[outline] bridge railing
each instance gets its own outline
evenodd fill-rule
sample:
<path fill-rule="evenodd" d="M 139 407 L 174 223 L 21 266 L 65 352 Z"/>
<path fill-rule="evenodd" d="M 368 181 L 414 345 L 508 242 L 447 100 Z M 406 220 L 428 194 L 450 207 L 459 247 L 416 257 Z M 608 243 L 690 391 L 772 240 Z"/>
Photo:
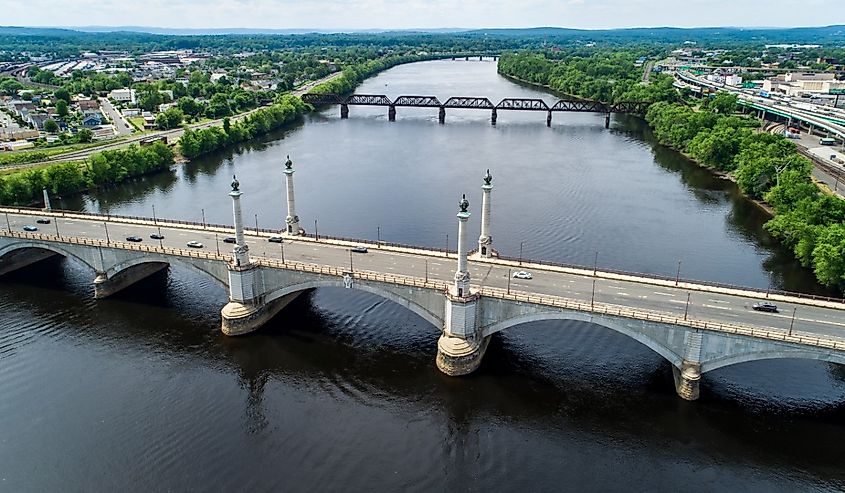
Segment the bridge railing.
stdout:
<path fill-rule="evenodd" d="M 583 265 L 525 258 L 518 258 L 500 255 L 498 259 L 519 264 L 529 264 L 570 269 L 619 275 L 669 282 L 673 282 L 718 288 L 757 293 L 765 292 L 766 296 L 773 295 L 818 301 L 845 304 L 845 299 L 828 296 L 773 289 L 763 289 L 714 281 L 706 281 L 656 274 L 621 270 L 604 267 L 597 269 Z M 93 217 L 107 221 L 112 219 L 149 222 L 154 225 L 166 226 L 169 224 L 195 227 L 199 229 L 233 231 L 233 226 L 163 218 L 153 218 L 137 216 L 104 214 L 100 213 L 54 210 L 49 213 L 54 216 L 84 218 Z M 325 240 L 372 246 L 376 248 L 383 247 L 415 250 L 422 253 L 431 252 L 445 255 L 454 254 L 455 250 L 433 247 L 424 247 L 393 242 L 308 233 L 305 236 L 316 241 Z M 37 207 L 1 207 L 1 209 L 28 214 L 43 214 L 43 210 Z M 251 231 L 268 234 L 281 235 L 281 230 L 266 228 L 248 228 L 247 232 Z"/>
<path fill-rule="evenodd" d="M 654 311 L 633 309 L 605 303 L 587 303 L 566 298 L 538 295 L 516 292 L 510 292 L 497 288 L 480 288 L 480 294 L 487 297 L 550 306 L 602 315 L 617 316 L 621 317 L 689 327 L 701 330 L 706 330 L 798 344 L 841 350 L 845 350 L 845 340 L 828 339 L 815 336 L 801 335 L 797 332 L 773 331 L 732 324 L 701 320 Z"/>

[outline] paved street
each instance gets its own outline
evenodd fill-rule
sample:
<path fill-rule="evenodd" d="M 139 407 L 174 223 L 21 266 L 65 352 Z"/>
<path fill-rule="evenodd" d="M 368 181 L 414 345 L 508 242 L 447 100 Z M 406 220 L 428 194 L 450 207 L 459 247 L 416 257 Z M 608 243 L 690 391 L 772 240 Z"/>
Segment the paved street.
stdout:
<path fill-rule="evenodd" d="M 106 115 L 113 123 L 118 135 L 130 135 L 133 131 L 132 127 L 126 122 L 122 115 L 118 112 L 107 98 L 100 98 L 99 100 L 101 108 Z"/>
<path fill-rule="evenodd" d="M 497 288 L 530 294 L 564 297 L 590 304 L 595 280 L 595 302 L 656 311 L 702 320 L 786 332 L 793 323 L 793 309 L 795 309 L 793 332 L 845 339 L 845 305 L 813 306 L 810 301 L 792 298 L 788 301 L 777 300 L 780 313 L 757 312 L 751 309 L 751 304 L 765 298 L 765 293 L 751 291 L 732 295 L 728 290 L 700 285 L 675 285 L 670 281 L 612 279 L 613 274 L 601 274 L 594 278 L 589 268 L 578 274 L 550 266 L 526 264 L 521 267 L 514 262 L 498 260 L 470 260 L 470 268 L 473 285 Z M 453 253 L 449 258 L 443 252 L 368 246 L 369 254 L 350 253 L 348 246 L 326 240 L 288 239 L 282 244 L 267 242 L 268 234 L 248 234 L 247 239 L 251 255 L 275 259 L 285 258 L 286 262 L 300 262 L 445 281 L 450 282 L 457 264 Z M 14 231 L 21 231 L 25 224 L 35 225 L 45 234 L 101 239 L 124 242 L 128 235 L 142 236 L 144 244 L 155 246 L 160 243 L 148 236 L 159 231 L 157 226 L 117 222 L 57 217 L 48 225 L 36 225 L 35 220 L 40 216 L 8 213 L 8 225 Z M 222 242 L 223 238 L 232 234 L 177 226 L 160 227 L 163 238 L 161 246 L 185 249 L 188 241 L 196 240 L 204 244 L 204 251 L 230 253 L 233 245 Z M 512 279 L 509 274 L 522 268 L 534 274 L 531 280 Z M 0 229 L 7 229 L 6 216 L 0 219 Z"/>

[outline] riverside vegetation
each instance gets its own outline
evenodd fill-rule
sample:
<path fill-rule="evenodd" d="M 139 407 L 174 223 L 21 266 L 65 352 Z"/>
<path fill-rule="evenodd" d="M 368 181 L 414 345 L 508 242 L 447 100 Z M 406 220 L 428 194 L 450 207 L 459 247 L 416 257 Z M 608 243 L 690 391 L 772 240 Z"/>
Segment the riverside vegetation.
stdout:
<path fill-rule="evenodd" d="M 763 200 L 771 206 L 774 216 L 764 226 L 769 233 L 791 249 L 803 266 L 812 268 L 819 282 L 830 287 L 845 288 L 845 201 L 820 189 L 811 180 L 812 162 L 797 153 L 795 144 L 783 136 L 757 132 L 761 122 L 756 118 L 736 114 L 736 96 L 720 92 L 694 108 L 682 101 L 682 95 L 672 87 L 671 76 L 652 74 L 650 85 L 641 85 L 642 69 L 634 66 L 634 52 L 584 54 L 574 51 L 547 57 L 542 54 L 522 53 L 502 56 L 499 65 L 500 73 L 577 96 L 609 102 L 636 100 L 653 102 L 645 117 L 659 142 L 685 154 L 704 166 L 733 177 L 742 192 L 753 199 Z"/>

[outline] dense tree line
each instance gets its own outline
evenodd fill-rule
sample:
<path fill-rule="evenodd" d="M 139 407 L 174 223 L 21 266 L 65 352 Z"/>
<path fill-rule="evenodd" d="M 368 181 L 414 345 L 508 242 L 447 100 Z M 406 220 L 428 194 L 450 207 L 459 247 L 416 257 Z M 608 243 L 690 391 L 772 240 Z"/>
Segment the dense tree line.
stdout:
<path fill-rule="evenodd" d="M 276 102 L 268 107 L 257 110 L 239 121 L 232 123 L 226 118 L 222 127 L 216 126 L 201 130 L 186 130 L 179 141 L 181 152 L 186 158 L 191 158 L 263 135 L 273 130 L 281 127 L 295 120 L 305 111 L 306 107 L 299 98 L 291 95 L 283 95 L 277 98 Z"/>
<path fill-rule="evenodd" d="M 174 163 L 174 152 L 163 143 L 158 142 L 150 146 L 140 147 L 132 145 L 124 149 L 104 151 L 93 155 L 85 163 L 69 162 L 15 172 L 0 177 L 0 204 L 9 205 L 28 205 L 40 200 L 44 187 L 53 195 L 62 195 L 77 192 L 96 187 L 117 184 L 125 180 L 152 172 L 166 169 Z"/>
<path fill-rule="evenodd" d="M 845 200 L 823 192 L 811 180 L 812 162 L 797 153 L 795 144 L 781 135 L 757 132 L 759 121 L 753 118 L 731 114 L 736 102 L 736 96 L 720 93 L 697 111 L 682 105 L 662 102 L 652 105 L 646 118 L 660 142 L 688 154 L 701 164 L 732 175 L 743 192 L 751 197 L 765 200 L 773 209 L 776 215 L 764 225 L 767 231 L 793 250 L 796 257 L 804 266 L 813 268 L 816 277 L 824 285 L 845 288 Z"/>
<path fill-rule="evenodd" d="M 663 101 L 676 100 L 678 96 L 677 92 L 672 86 L 672 78 L 664 75 L 653 74 L 649 85 L 640 85 L 644 68 L 635 64 L 638 57 L 649 54 L 641 50 L 586 50 L 582 48 L 548 53 L 506 53 L 499 58 L 498 73 L 532 83 L 546 86 L 555 91 L 578 97 L 606 102 L 631 101 Z"/>

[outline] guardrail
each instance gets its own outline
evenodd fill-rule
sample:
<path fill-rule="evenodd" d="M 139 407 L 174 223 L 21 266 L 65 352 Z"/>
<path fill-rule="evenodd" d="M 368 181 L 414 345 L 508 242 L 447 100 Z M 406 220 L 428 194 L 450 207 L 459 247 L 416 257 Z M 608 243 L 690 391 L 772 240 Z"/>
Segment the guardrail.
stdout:
<path fill-rule="evenodd" d="M 664 323 L 704 330 L 734 334 L 771 340 L 839 350 L 845 350 L 845 341 L 757 329 L 746 326 L 679 317 L 675 315 L 651 310 L 639 310 L 601 302 L 586 303 L 568 298 L 544 295 L 533 295 L 526 293 L 503 290 L 499 288 L 482 287 L 477 291 L 480 295 L 498 299 L 536 304 L 597 314 Z M 260 266 L 306 272 L 335 277 L 350 276 L 354 279 L 446 291 L 450 285 L 446 282 L 392 274 L 384 274 L 367 271 L 351 271 L 344 268 L 298 262 L 284 262 L 275 259 L 259 258 L 255 261 Z M 74 237 L 62 237 L 37 233 L 9 231 L 0 231 L 0 236 L 99 247 L 113 248 L 193 258 L 232 262 L 231 256 L 202 251 L 129 243 Z"/>
<path fill-rule="evenodd" d="M 794 298 L 798 300 L 820 301 L 845 305 L 845 299 L 828 296 L 772 289 L 763 290 L 751 287 L 713 281 L 707 281 L 655 274 L 604 268 L 599 269 L 575 264 L 525 258 L 517 258 L 499 255 L 498 259 L 520 264 L 531 264 L 537 268 L 550 267 L 578 270 L 588 273 L 597 272 L 597 273 L 629 276 L 647 281 L 652 280 L 707 287 L 744 291 L 748 297 L 765 298 L 774 295 Z M 41 209 L 29 207 L 0 207 L 0 211 L 32 215 L 46 215 L 110 221 L 137 221 L 146 223 L 152 226 L 189 226 L 201 230 L 208 230 L 220 232 L 233 232 L 233 226 L 180 220 L 135 216 L 56 210 L 46 213 Z M 377 247 L 398 248 L 416 251 L 421 254 L 442 255 L 455 254 L 454 250 L 439 248 L 423 247 L 369 239 L 355 239 L 336 236 L 308 234 L 303 237 L 315 241 L 343 242 Z M 246 233 L 282 235 L 284 231 L 264 228 L 247 228 Z"/>

